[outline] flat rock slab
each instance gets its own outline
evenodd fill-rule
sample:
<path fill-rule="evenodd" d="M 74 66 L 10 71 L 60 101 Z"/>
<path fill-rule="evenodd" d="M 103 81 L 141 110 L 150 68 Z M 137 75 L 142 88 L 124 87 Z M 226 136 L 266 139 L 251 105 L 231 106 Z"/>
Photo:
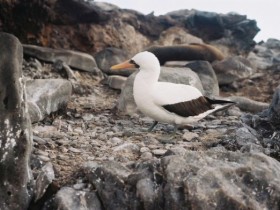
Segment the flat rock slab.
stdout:
<path fill-rule="evenodd" d="M 23 45 L 24 53 L 26 55 L 37 58 L 44 61 L 54 63 L 59 60 L 63 61 L 66 64 L 73 68 L 81 70 L 95 73 L 99 73 L 100 71 L 97 67 L 97 65 L 94 58 L 90 55 L 85 53 L 69 50 L 65 50 L 55 49 L 45 47 L 41 47 L 33 45 L 25 45 L 27 44 Z"/>
<path fill-rule="evenodd" d="M 47 115 L 58 110 L 65 105 L 66 105 L 71 96 L 72 92 L 72 87 L 71 83 L 67 80 L 61 79 L 38 79 L 34 80 L 28 80 L 26 83 L 26 88 L 28 105 L 28 109 L 30 116 L 32 122 L 37 122 L 43 119 Z"/>

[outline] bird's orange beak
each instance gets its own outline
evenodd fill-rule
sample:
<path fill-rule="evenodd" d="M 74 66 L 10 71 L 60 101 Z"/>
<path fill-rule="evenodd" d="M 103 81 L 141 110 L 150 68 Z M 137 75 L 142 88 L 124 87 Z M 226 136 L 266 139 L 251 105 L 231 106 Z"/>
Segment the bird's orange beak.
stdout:
<path fill-rule="evenodd" d="M 114 70 L 125 69 L 132 68 L 136 68 L 136 66 L 132 63 L 130 63 L 130 60 L 128 60 L 124 62 L 116 65 L 111 66 L 111 68 L 109 69 Z"/>

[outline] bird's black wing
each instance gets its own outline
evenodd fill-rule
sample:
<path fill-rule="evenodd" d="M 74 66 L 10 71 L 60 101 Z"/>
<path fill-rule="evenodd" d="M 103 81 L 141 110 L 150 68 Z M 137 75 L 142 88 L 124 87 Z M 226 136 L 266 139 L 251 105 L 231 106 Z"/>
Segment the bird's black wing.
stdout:
<path fill-rule="evenodd" d="M 186 101 L 173 104 L 163 105 L 162 107 L 168 111 L 176 114 L 183 117 L 195 116 L 205 112 L 214 108 L 212 105 L 212 103 L 206 98 L 202 96 L 200 98 L 194 99 L 190 101 Z"/>

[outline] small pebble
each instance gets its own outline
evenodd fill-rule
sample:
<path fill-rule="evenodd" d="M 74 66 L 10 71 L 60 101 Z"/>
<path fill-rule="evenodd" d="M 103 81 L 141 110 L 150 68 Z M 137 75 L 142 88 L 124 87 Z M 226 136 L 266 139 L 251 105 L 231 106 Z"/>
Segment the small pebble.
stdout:
<path fill-rule="evenodd" d="M 117 137 L 114 137 L 109 140 L 113 146 L 115 146 L 120 145 L 123 141 L 123 140 Z"/>
<path fill-rule="evenodd" d="M 167 150 L 165 149 L 154 149 L 156 150 L 152 150 L 152 153 L 155 155 L 160 156 L 165 154 Z"/>
<path fill-rule="evenodd" d="M 68 160 L 69 158 L 65 155 L 59 154 L 61 155 L 57 155 L 57 159 L 62 160 Z"/>
<path fill-rule="evenodd" d="M 82 116 L 83 120 L 88 121 L 92 120 L 94 118 L 93 114 L 89 114 L 87 113 Z"/>
<path fill-rule="evenodd" d="M 49 153 L 45 151 L 40 150 L 36 150 L 35 153 L 35 154 L 48 157 Z"/>
<path fill-rule="evenodd" d="M 141 147 L 140 150 L 141 153 L 149 152 L 151 150 L 147 147 Z"/>
<path fill-rule="evenodd" d="M 149 160 L 153 158 L 153 156 L 151 152 L 145 152 L 141 154 L 141 159 L 144 160 Z"/>
<path fill-rule="evenodd" d="M 113 148 L 113 151 L 115 152 L 119 152 L 134 153 L 138 153 L 140 149 L 138 145 L 131 143 L 125 143 L 123 144 L 122 144 Z"/>
<path fill-rule="evenodd" d="M 71 147 L 70 146 L 69 151 L 76 153 L 80 153 L 81 151 L 78 149 Z"/>
<path fill-rule="evenodd" d="M 40 145 L 45 145 L 46 144 L 46 140 L 37 136 L 34 135 L 33 137 L 33 141 L 39 144 Z"/>
<path fill-rule="evenodd" d="M 45 156 L 39 155 L 38 154 L 38 158 L 43 161 L 46 162 L 50 161 L 50 158 Z"/>
<path fill-rule="evenodd" d="M 108 158 L 109 161 L 113 161 L 115 158 L 112 156 Z"/>
<path fill-rule="evenodd" d="M 184 140 L 189 141 L 193 140 L 194 139 L 199 137 L 197 133 L 195 133 L 187 131 L 187 132 L 184 133 L 183 138 Z"/>
<path fill-rule="evenodd" d="M 78 127 L 74 129 L 74 132 L 78 134 L 83 134 L 84 133 L 81 127 Z"/>
<path fill-rule="evenodd" d="M 73 188 L 77 190 L 81 190 L 85 188 L 86 186 L 86 184 L 84 183 L 76 183 L 78 184 L 74 184 L 73 187 Z"/>
<path fill-rule="evenodd" d="M 91 156 L 88 156 L 87 159 L 88 161 L 92 161 L 95 160 L 95 157 Z"/>

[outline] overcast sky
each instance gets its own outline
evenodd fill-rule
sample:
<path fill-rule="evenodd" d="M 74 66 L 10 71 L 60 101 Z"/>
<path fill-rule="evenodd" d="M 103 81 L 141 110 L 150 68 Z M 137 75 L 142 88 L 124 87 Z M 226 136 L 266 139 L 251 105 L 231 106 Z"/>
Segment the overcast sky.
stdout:
<path fill-rule="evenodd" d="M 258 27 L 262 30 L 256 35 L 255 40 L 256 42 L 263 40 L 265 41 L 269 38 L 275 38 L 280 40 L 280 0 L 137 0 L 104 0 L 102 1 L 114 4 L 122 8 L 132 9 L 136 10 L 145 14 L 150 14 L 153 10 L 155 15 L 161 15 L 166 13 L 172 11 L 183 9 L 195 9 L 203 11 L 209 11 L 213 12 L 222 13 L 235 12 L 242 15 L 247 15 L 247 18 L 256 20 Z"/>

